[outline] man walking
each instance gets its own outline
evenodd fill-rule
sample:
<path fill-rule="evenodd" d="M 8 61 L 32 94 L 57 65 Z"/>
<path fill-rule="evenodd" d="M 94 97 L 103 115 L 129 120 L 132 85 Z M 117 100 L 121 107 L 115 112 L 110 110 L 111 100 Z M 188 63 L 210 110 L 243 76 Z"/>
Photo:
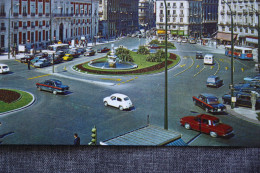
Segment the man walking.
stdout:
<path fill-rule="evenodd" d="M 74 144 L 75 146 L 79 146 L 80 144 L 80 136 L 79 138 L 77 133 L 75 133 L 74 136 L 75 140 L 74 138 Z"/>

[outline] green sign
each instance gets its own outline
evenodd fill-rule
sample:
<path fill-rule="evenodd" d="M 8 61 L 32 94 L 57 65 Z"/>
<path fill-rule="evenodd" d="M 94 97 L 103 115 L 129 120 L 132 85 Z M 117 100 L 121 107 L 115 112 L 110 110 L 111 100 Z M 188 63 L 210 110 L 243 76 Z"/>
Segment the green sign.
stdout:
<path fill-rule="evenodd" d="M 184 35 L 184 30 L 179 30 L 178 33 L 178 35 Z"/>
<path fill-rule="evenodd" d="M 172 30 L 171 33 L 173 35 L 178 35 L 178 30 Z"/>

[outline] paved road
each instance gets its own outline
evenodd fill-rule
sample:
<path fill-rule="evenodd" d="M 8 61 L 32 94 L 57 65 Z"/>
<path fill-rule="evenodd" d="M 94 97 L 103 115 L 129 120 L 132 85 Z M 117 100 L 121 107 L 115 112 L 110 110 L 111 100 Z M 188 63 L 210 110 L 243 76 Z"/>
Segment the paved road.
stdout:
<path fill-rule="evenodd" d="M 150 123 L 163 127 L 164 99 L 164 73 L 150 75 L 136 76 L 104 76 L 79 74 L 69 69 L 75 64 L 103 56 L 99 54 L 93 57 L 84 57 L 76 59 L 69 63 L 62 63 L 55 68 L 55 74 L 51 74 L 51 68 L 27 70 L 27 66 L 15 61 L 5 61 L 11 68 L 13 73 L 0 76 L 0 87 L 4 87 L 15 88 L 30 91 L 36 96 L 36 101 L 33 106 L 23 111 L 0 117 L 1 126 L 0 127 L 0 134 L 10 134 L 0 140 L 4 144 L 73 144 L 73 134 L 76 132 L 80 135 L 82 144 L 87 144 L 91 139 L 91 128 L 96 125 L 98 132 L 98 142 L 140 127 L 147 124 L 147 115 L 150 115 Z M 184 116 L 205 113 L 205 111 L 193 105 L 192 96 L 196 96 L 200 93 L 205 92 L 213 93 L 219 97 L 228 92 L 228 85 L 230 82 L 230 58 L 223 56 L 223 53 L 219 54 L 214 54 L 216 57 L 216 62 L 214 66 L 204 66 L 202 60 L 195 60 L 195 54 L 196 50 L 203 50 L 204 53 L 211 51 L 198 45 L 182 44 L 180 45 L 176 43 L 177 49 L 172 51 L 183 57 L 180 64 L 169 71 L 169 81 L 168 85 L 169 95 L 169 129 L 177 131 L 183 134 L 182 137 L 186 143 L 196 136 L 199 132 L 189 131 L 179 125 L 179 119 Z M 259 126 L 237 118 L 231 115 L 217 115 L 221 121 L 230 125 L 235 129 L 235 136 L 229 139 L 217 138 L 212 138 L 208 135 L 202 134 L 189 144 L 192 145 L 215 146 L 259 146 L 260 142 L 259 137 Z M 102 99 L 106 96 L 116 92 L 123 93 L 130 97 L 136 108 L 131 111 L 120 111 L 117 109 L 103 106 Z M 35 83 L 49 78 L 56 78 L 62 80 L 64 84 L 68 84 L 71 89 L 70 93 L 63 95 L 54 95 L 47 92 L 37 91 Z M 253 68 L 255 63 L 248 61 L 243 61 L 235 60 L 235 69 L 234 82 L 238 83 L 242 81 L 243 77 L 254 73 Z M 225 85 L 220 88 L 207 88 L 205 84 L 207 77 L 212 74 L 216 74 L 224 80 Z M 140 39 L 125 39 L 113 44 L 126 46 L 132 49 L 137 47 Z M 62 70 L 66 65 L 67 71 Z"/>

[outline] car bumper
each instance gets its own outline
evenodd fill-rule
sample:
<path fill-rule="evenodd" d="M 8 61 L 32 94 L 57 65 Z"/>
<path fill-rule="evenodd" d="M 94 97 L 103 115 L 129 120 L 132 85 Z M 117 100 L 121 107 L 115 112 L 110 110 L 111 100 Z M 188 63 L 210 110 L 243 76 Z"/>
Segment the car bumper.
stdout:
<path fill-rule="evenodd" d="M 221 135 L 225 137 L 226 136 L 232 135 L 234 132 L 235 131 L 232 131 L 228 133 Z"/>

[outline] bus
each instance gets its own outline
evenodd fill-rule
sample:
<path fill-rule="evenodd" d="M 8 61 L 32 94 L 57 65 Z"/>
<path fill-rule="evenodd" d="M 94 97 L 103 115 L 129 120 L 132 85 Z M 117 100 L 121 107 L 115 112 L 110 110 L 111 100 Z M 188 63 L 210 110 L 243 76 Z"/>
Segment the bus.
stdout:
<path fill-rule="evenodd" d="M 253 60 L 253 49 L 251 48 L 242 47 L 234 46 L 234 50 L 233 57 L 236 58 L 237 58 L 245 60 Z M 226 56 L 230 56 L 231 58 L 231 45 L 227 45 L 229 46 L 225 46 L 225 54 Z"/>
<path fill-rule="evenodd" d="M 42 52 L 47 52 L 49 54 L 55 53 L 60 50 L 67 49 L 69 49 L 69 44 L 55 44 L 53 45 L 49 45 L 47 48 L 47 50 L 43 50 Z"/>

